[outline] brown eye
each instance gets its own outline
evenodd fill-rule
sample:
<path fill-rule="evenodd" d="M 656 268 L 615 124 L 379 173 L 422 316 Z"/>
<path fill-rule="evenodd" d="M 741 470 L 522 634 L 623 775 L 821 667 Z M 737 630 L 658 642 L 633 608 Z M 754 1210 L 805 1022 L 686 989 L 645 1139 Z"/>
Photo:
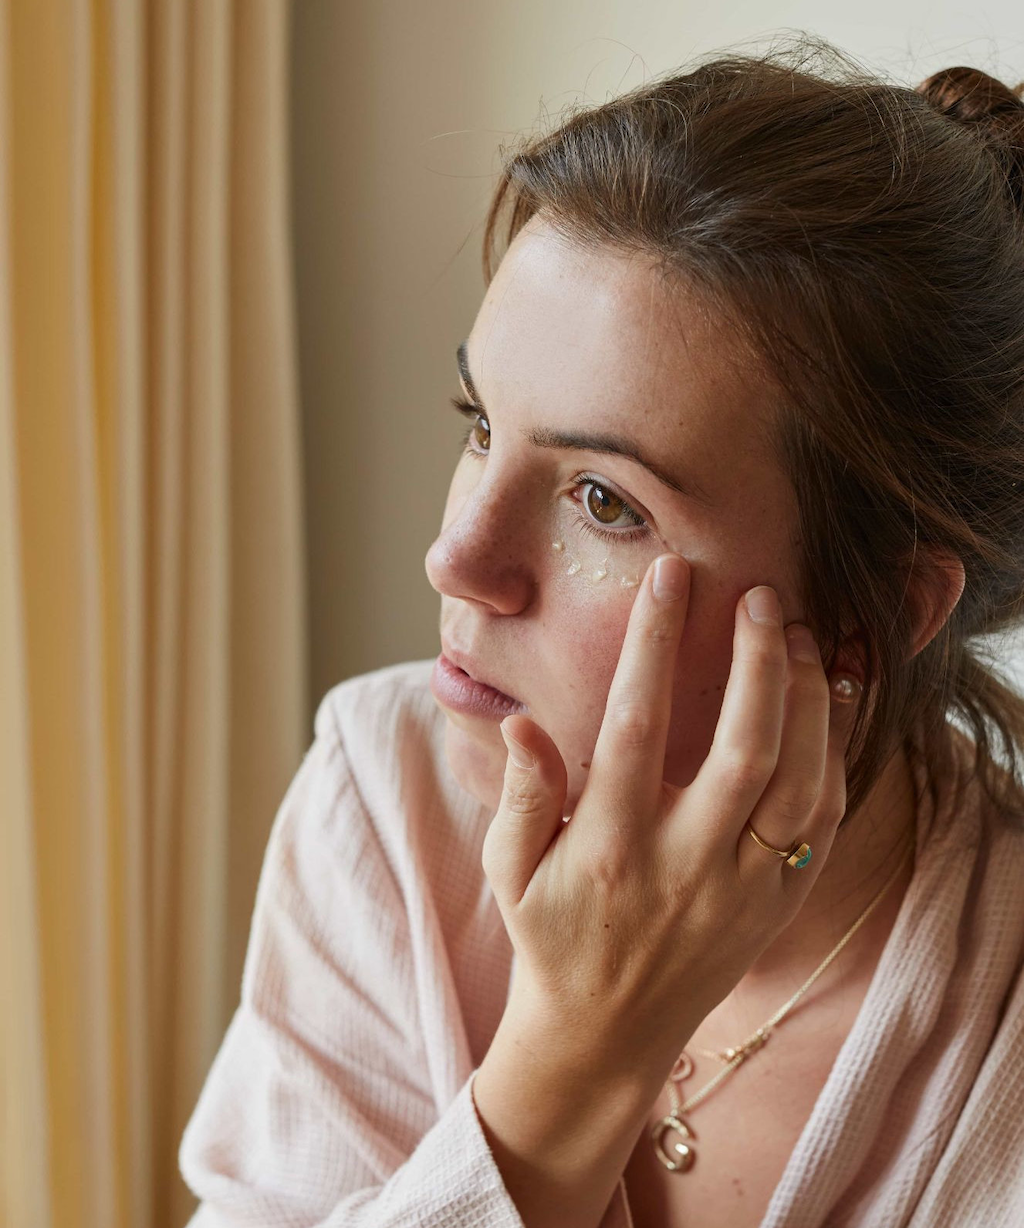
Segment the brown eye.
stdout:
<path fill-rule="evenodd" d="M 601 524 L 613 524 L 623 515 L 624 501 L 608 491 L 594 483 L 588 483 L 585 501 L 588 510 Z"/>
<path fill-rule="evenodd" d="M 490 428 L 486 419 L 478 415 L 471 428 L 471 434 L 475 444 L 479 447 L 481 451 L 489 451 Z"/>
<path fill-rule="evenodd" d="M 596 534 L 619 544 L 643 538 L 649 531 L 647 521 L 622 497 L 614 493 L 595 475 L 581 473 L 574 476 L 571 502 L 578 507 L 577 521 L 580 532 Z M 574 492 L 583 487 L 578 499 Z M 624 519 L 625 524 L 615 525 L 620 519 Z M 610 528 L 597 526 L 616 526 Z"/>

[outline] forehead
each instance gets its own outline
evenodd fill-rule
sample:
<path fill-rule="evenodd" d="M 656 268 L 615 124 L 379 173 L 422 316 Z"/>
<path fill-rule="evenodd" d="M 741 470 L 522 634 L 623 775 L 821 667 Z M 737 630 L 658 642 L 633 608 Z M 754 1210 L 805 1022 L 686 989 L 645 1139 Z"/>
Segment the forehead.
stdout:
<path fill-rule="evenodd" d="M 759 489 L 774 485 L 777 499 L 783 498 L 789 485 L 770 452 L 767 435 L 773 404 L 773 387 L 761 365 L 740 336 L 678 277 L 664 277 L 649 255 L 575 243 L 537 215 L 518 233 L 494 275 L 468 341 L 469 365 L 481 397 L 498 419 L 505 404 L 540 420 L 626 431 L 658 453 L 669 470 L 675 455 L 711 482 L 736 481 L 743 472 Z"/>

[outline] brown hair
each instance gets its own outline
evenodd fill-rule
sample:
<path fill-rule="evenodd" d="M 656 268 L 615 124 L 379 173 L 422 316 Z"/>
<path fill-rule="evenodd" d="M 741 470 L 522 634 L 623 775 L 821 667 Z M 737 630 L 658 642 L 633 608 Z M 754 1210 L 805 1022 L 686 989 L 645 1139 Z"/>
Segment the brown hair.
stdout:
<path fill-rule="evenodd" d="M 492 280 L 499 232 L 507 242 L 539 211 L 573 241 L 651 255 L 663 275 L 685 280 L 751 341 L 782 393 L 771 438 L 799 501 L 801 600 L 830 672 L 844 636 L 854 634 L 862 645 L 866 702 L 858 709 L 848 755 L 847 818 L 857 809 L 898 744 L 924 765 L 930 783 L 951 753 L 950 719 L 965 726 L 977 747 L 975 774 L 1000 813 L 1019 821 L 1024 805 L 1018 770 L 1024 745 L 1024 699 L 997 673 L 979 637 L 1016 627 L 1024 616 L 1024 106 L 1020 94 L 980 70 L 958 66 L 933 75 L 914 89 L 883 82 L 823 39 L 804 35 L 792 47 L 709 59 L 684 72 L 662 76 L 599 106 L 574 105 L 555 131 L 525 138 L 505 157 L 484 228 L 484 277 Z M 940 565 L 943 550 L 963 561 L 967 584 L 950 618 L 928 645 L 911 659 L 909 585 Z"/>

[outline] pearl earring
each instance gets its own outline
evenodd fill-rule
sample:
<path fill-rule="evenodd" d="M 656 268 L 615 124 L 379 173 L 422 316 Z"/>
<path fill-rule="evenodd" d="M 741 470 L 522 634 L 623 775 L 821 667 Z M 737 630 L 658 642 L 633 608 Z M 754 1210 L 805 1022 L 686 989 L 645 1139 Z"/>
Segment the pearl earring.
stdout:
<path fill-rule="evenodd" d="M 863 690 L 862 684 L 857 680 L 847 675 L 839 675 L 832 680 L 830 688 L 834 698 L 839 702 L 852 702 L 859 698 Z"/>

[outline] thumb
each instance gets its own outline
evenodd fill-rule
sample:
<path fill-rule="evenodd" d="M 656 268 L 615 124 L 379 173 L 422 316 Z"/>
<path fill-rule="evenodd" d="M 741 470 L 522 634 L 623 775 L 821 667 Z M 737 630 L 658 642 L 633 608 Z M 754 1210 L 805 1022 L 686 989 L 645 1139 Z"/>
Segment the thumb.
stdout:
<path fill-rule="evenodd" d="M 498 726 L 507 749 L 502 793 L 498 809 L 486 833 L 483 848 L 483 868 L 499 902 L 515 905 L 522 899 L 537 867 L 550 844 L 563 827 L 563 812 L 567 789 L 567 772 L 561 756 L 554 742 L 542 728 L 525 715 L 518 714 L 507 718 Z"/>

